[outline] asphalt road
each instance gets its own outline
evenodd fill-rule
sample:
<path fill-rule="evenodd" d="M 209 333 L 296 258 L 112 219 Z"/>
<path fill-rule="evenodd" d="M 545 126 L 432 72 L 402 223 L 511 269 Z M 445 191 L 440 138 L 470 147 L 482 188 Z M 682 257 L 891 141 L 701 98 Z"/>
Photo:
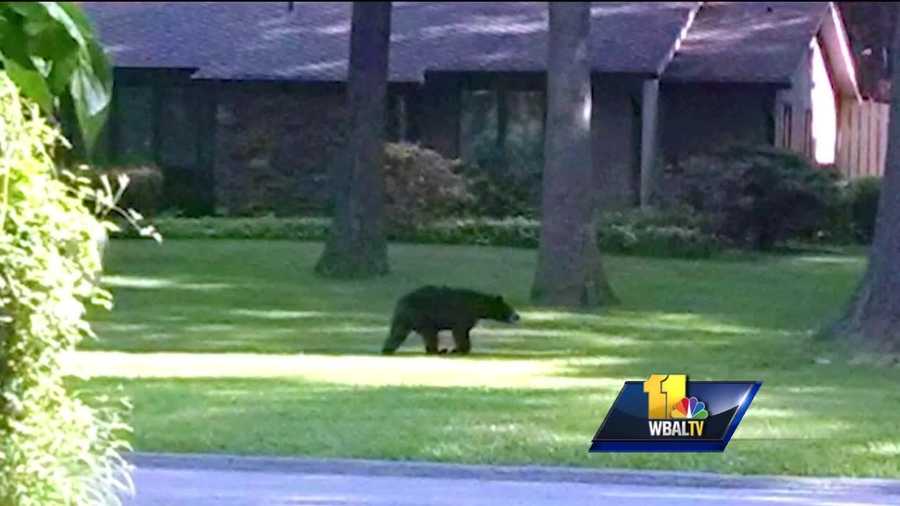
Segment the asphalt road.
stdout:
<path fill-rule="evenodd" d="M 900 505 L 900 486 L 897 482 L 840 480 L 840 485 L 827 480 L 756 479 L 745 481 L 726 479 L 722 481 L 709 474 L 694 479 L 690 473 L 674 474 L 624 472 L 620 474 L 574 474 L 568 477 L 555 471 L 518 471 L 508 468 L 500 474 L 489 468 L 465 468 L 462 473 L 448 466 L 444 477 L 441 468 L 426 464 L 419 473 L 416 465 L 405 464 L 395 469 L 387 462 L 368 467 L 351 463 L 343 467 L 340 461 L 329 461 L 324 465 L 282 466 L 269 464 L 262 466 L 232 465 L 204 466 L 195 462 L 181 467 L 178 462 L 138 464 L 135 473 L 136 497 L 124 501 L 127 506 L 277 506 L 364 505 L 368 506 L 555 505 L 605 504 L 627 506 L 718 505 L 756 506 L 765 505 L 816 505 L 831 506 Z"/>

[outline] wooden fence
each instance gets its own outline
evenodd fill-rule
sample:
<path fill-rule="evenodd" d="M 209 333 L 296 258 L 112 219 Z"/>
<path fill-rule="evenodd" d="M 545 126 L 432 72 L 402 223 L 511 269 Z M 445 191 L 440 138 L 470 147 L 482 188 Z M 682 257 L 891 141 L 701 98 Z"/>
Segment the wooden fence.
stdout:
<path fill-rule="evenodd" d="M 889 104 L 870 101 L 857 102 L 848 100 L 841 104 L 838 122 L 838 139 L 836 157 L 836 166 L 849 178 L 869 176 L 879 176 L 883 173 L 888 135 Z"/>

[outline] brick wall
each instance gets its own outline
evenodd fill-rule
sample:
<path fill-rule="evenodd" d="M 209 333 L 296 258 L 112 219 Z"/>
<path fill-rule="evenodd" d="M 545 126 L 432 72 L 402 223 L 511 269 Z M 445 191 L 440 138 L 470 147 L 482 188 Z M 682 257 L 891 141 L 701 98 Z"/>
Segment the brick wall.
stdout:
<path fill-rule="evenodd" d="M 232 215 L 272 212 L 281 215 L 301 214 L 322 211 L 331 196 L 327 184 L 327 174 L 345 142 L 347 133 L 347 115 L 343 90 L 337 86 L 288 86 L 265 83 L 226 83 L 221 86 L 217 94 L 214 174 L 216 205 L 219 210 Z"/>

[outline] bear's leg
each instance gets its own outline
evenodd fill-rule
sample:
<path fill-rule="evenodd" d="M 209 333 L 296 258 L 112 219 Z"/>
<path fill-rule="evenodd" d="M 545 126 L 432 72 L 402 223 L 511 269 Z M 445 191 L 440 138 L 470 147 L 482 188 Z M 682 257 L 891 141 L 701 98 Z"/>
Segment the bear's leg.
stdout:
<path fill-rule="evenodd" d="M 471 329 L 470 328 L 458 327 L 453 330 L 453 335 L 456 347 L 453 351 L 454 353 L 467 354 L 471 348 L 470 337 L 469 333 Z"/>
<path fill-rule="evenodd" d="M 422 336 L 425 346 L 425 350 L 426 354 L 434 354 L 438 353 L 438 344 L 439 346 L 438 331 L 435 329 L 421 329 L 419 332 Z"/>
<path fill-rule="evenodd" d="M 388 336 L 383 345 L 382 352 L 384 354 L 392 354 L 405 340 L 412 329 L 409 325 L 400 319 L 395 318 L 393 322 Z"/>

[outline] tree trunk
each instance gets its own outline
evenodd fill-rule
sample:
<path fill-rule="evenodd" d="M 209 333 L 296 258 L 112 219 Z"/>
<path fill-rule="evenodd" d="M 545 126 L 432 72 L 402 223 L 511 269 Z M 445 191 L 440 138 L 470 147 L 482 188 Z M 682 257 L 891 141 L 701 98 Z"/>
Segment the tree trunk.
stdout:
<path fill-rule="evenodd" d="M 317 272 L 326 276 L 344 278 L 363 278 L 388 273 L 387 245 L 384 230 L 384 195 L 383 164 L 391 10 L 391 2 L 354 2 L 353 7 L 348 78 L 349 111 L 351 116 L 351 127 L 347 151 L 332 174 L 335 197 L 335 214 L 324 252 L 316 267 Z"/>
<path fill-rule="evenodd" d="M 542 221 L 537 269 L 531 295 L 534 302 L 549 305 L 590 307 L 614 302 L 615 298 L 606 279 L 596 241 L 595 210 L 590 123 L 591 119 L 590 33 L 590 2 L 549 3 L 549 32 L 547 122 L 545 134 L 545 161 L 543 178 Z"/>
<path fill-rule="evenodd" d="M 893 86 L 889 125 L 889 138 L 873 242 L 870 250 L 868 267 L 849 305 L 845 317 L 833 327 L 832 333 L 849 339 L 862 345 L 866 348 L 881 351 L 900 351 L 900 86 Z M 893 44 L 893 82 L 900 80 L 900 29 L 895 29 Z"/>

